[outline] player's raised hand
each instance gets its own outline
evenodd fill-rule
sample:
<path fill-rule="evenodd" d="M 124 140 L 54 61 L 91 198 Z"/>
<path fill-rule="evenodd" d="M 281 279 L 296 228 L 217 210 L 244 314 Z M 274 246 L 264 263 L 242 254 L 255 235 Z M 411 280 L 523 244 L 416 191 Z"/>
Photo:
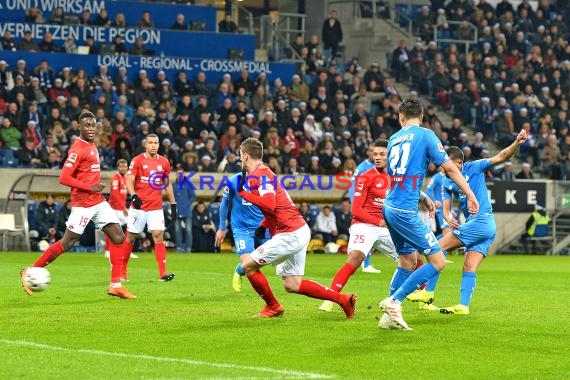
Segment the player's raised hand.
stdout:
<path fill-rule="evenodd" d="M 218 230 L 215 235 L 215 245 L 216 247 L 220 247 L 224 240 L 225 240 L 226 232 L 227 231 Z"/>
<path fill-rule="evenodd" d="M 527 140 L 528 136 L 526 130 L 522 129 L 517 136 L 516 141 L 518 145 L 521 145 Z"/>
<path fill-rule="evenodd" d="M 97 193 L 98 192 L 102 192 L 105 188 L 105 184 L 101 183 L 97 184 L 95 184 L 91 186 L 91 192 Z"/>

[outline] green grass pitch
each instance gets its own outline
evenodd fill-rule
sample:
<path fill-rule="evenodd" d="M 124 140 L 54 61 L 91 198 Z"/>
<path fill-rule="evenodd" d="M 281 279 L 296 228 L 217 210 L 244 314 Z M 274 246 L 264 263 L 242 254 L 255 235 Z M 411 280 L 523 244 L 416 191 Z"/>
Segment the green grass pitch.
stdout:
<path fill-rule="evenodd" d="M 134 301 L 107 297 L 108 263 L 102 254 L 66 253 L 48 267 L 52 276 L 52 284 L 45 292 L 27 296 L 20 287 L 18 271 L 36 259 L 37 253 L 2 253 L 0 269 L 0 378 L 5 379 L 282 379 L 303 378 L 372 379 L 570 379 L 570 257 L 510 256 L 491 257 L 481 266 L 470 315 L 454 316 L 419 310 L 416 304 L 405 302 L 404 316 L 414 331 L 385 331 L 377 328 L 378 301 L 386 296 L 394 264 L 384 257 L 373 257 L 373 263 L 384 271 L 380 275 L 357 272 L 348 283 L 346 291 L 358 293 L 357 311 L 354 320 L 346 320 L 342 312 L 324 313 L 317 310 L 320 301 L 284 292 L 272 266 L 263 269 L 286 311 L 283 318 L 260 320 L 250 316 L 262 309 L 262 302 L 245 279 L 241 294 L 231 290 L 231 277 L 238 257 L 225 254 L 169 254 L 168 267 L 177 274 L 171 283 L 158 283 L 156 264 L 151 254 L 141 254 L 139 260 L 131 260 L 129 290 L 140 297 Z M 442 275 L 435 301 L 437 306 L 448 306 L 458 302 L 462 257 L 455 256 Z M 328 285 L 337 269 L 344 263 L 345 255 L 308 255 L 305 277 Z"/>

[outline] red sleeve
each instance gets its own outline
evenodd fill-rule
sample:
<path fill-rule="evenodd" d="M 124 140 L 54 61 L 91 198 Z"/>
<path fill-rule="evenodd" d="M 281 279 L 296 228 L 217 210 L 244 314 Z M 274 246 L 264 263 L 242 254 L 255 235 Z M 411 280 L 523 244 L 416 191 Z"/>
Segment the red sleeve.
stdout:
<path fill-rule="evenodd" d="M 168 176 L 170 175 L 171 170 L 170 161 L 169 163 L 168 159 L 165 159 L 166 162 L 165 167 L 164 173 Z"/>
<path fill-rule="evenodd" d="M 111 204 L 121 204 L 120 184 L 119 180 L 115 174 L 111 179 L 111 182 L 110 193 L 108 202 Z"/>
<path fill-rule="evenodd" d="M 268 229 L 270 227 L 267 218 L 264 217 L 260 224 L 260 227 L 262 227 L 266 229 Z"/>
<path fill-rule="evenodd" d="M 266 181 L 262 182 L 258 177 L 254 179 L 248 179 L 248 185 L 243 191 L 239 193 L 240 196 L 250 202 L 262 209 L 270 212 L 274 212 L 276 205 L 276 197 L 275 190 L 272 185 L 270 181 Z M 248 187 L 252 192 L 247 192 L 246 190 Z M 253 192 L 260 194 L 258 195 L 254 194 Z"/>
<path fill-rule="evenodd" d="M 366 211 L 364 207 L 367 198 L 369 185 L 370 185 L 368 179 L 366 175 L 361 175 L 356 178 L 355 187 L 355 191 L 353 200 L 352 205 L 352 215 L 362 222 L 371 224 L 376 226 L 379 225 L 380 221 Z"/>
<path fill-rule="evenodd" d="M 92 184 L 80 181 L 73 177 L 73 173 L 74 174 L 82 158 L 82 152 L 78 153 L 75 151 L 71 151 L 68 156 L 67 160 L 63 166 L 60 176 L 60 184 L 73 188 L 77 188 L 83 190 L 90 191 Z"/>

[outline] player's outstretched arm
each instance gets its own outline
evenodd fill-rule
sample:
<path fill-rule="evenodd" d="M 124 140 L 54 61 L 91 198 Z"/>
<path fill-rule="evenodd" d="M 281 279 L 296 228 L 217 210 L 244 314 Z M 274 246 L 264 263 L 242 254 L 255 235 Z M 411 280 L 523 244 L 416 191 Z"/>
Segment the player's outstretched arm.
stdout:
<path fill-rule="evenodd" d="M 459 170 L 452 161 L 447 161 L 440 165 L 445 170 L 446 174 L 451 180 L 457 184 L 467 197 L 468 209 L 470 214 L 476 214 L 479 209 L 479 204 L 473 192 L 467 183 L 467 182 Z"/>
<path fill-rule="evenodd" d="M 502 150 L 496 155 L 491 158 L 490 161 L 492 165 L 497 165 L 502 163 L 506 161 L 512 157 L 523 143 L 525 142 L 528 136 L 524 129 L 520 131 L 515 140 L 511 145 Z"/>
<path fill-rule="evenodd" d="M 419 200 L 421 201 L 428 212 L 430 217 L 433 217 L 435 213 L 435 204 L 431 198 L 427 194 L 422 191 L 420 191 L 420 196 Z"/>

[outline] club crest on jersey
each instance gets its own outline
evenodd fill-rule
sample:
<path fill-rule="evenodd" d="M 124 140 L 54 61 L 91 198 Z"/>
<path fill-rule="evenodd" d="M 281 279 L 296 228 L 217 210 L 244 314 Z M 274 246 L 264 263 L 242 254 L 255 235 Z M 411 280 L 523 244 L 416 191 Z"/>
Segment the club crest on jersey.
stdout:
<path fill-rule="evenodd" d="M 158 165 L 157 167 L 157 171 L 163 171 L 163 169 L 162 165 Z"/>
<path fill-rule="evenodd" d="M 95 155 L 95 151 L 93 150 L 91 150 L 90 153 L 91 155 Z"/>
<path fill-rule="evenodd" d="M 76 161 L 77 157 L 78 157 L 76 153 L 70 153 L 68 159 L 68 161 L 74 163 Z"/>
<path fill-rule="evenodd" d="M 148 165 L 143 165 L 143 169 L 147 169 L 148 167 Z"/>
<path fill-rule="evenodd" d="M 443 144 L 439 143 L 438 146 L 438 150 L 441 152 L 445 152 L 445 150 Z"/>

